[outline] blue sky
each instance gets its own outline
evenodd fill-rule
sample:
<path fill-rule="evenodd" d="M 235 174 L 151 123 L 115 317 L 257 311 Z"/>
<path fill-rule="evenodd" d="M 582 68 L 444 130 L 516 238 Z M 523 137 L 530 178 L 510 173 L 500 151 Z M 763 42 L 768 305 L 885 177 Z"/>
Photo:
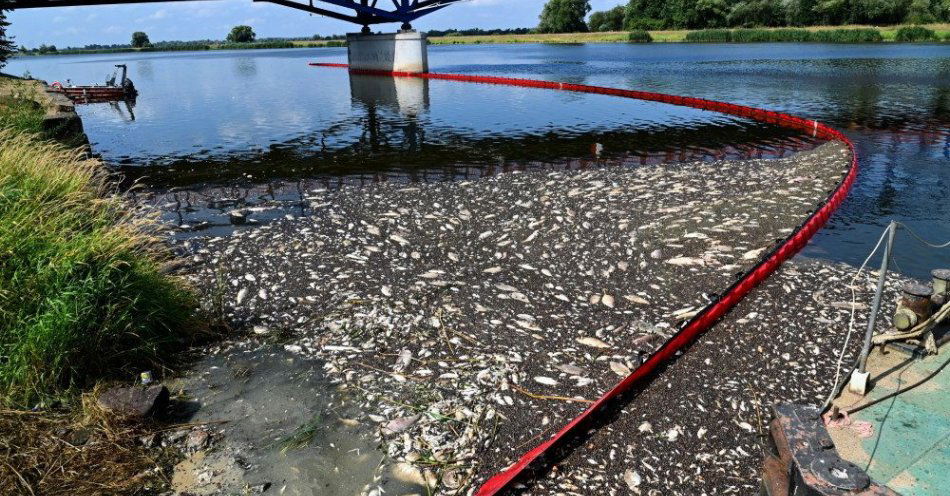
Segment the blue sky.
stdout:
<path fill-rule="evenodd" d="M 34 9 L 10 12 L 7 17 L 12 23 L 10 31 L 18 44 L 34 47 L 42 43 L 54 44 L 60 47 L 93 44 L 129 43 L 132 31 L 145 31 L 153 41 L 169 40 L 222 39 L 233 25 L 250 24 L 260 37 L 299 36 L 338 34 L 356 30 L 350 24 L 267 3 L 255 3 L 250 0 L 214 0 L 190 2 Z M 469 0 L 449 7 L 422 19 L 414 24 L 418 29 L 531 27 L 537 24 L 537 18 L 546 0 Z M 606 9 L 625 2 L 621 0 L 590 0 L 594 10 Z"/>

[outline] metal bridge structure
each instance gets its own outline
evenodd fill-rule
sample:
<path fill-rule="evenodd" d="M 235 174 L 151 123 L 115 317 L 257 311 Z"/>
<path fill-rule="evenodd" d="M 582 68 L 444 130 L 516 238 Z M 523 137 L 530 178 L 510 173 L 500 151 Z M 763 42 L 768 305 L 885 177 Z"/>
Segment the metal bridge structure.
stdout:
<path fill-rule="evenodd" d="M 412 29 L 411 23 L 422 16 L 435 12 L 447 6 L 465 0 L 383 0 L 383 5 L 379 5 L 379 0 L 309 0 L 305 3 L 292 0 L 252 0 L 256 2 L 267 2 L 331 18 L 362 25 L 364 34 L 370 33 L 369 25 L 400 22 L 403 30 Z M 4 8 L 12 10 L 22 9 L 145 3 L 173 3 L 205 0 L 6 0 Z M 392 7 L 387 6 L 391 3 Z"/>

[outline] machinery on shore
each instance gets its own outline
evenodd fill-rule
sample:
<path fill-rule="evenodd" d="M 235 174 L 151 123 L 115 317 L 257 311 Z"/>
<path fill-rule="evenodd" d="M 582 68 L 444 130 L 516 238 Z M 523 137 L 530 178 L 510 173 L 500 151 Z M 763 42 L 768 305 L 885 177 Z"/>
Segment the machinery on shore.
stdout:
<path fill-rule="evenodd" d="M 116 64 L 116 69 L 103 85 L 72 85 L 68 79 L 65 84 L 56 81 L 50 85 L 53 90 L 64 93 L 69 99 L 78 104 L 125 101 L 134 100 L 138 94 L 133 82 L 128 77 L 128 70 L 126 64 Z"/>
<path fill-rule="evenodd" d="M 944 494 L 950 483 L 950 473 L 946 469 L 946 454 L 950 448 L 950 398 L 946 394 L 950 376 L 941 373 L 950 363 L 947 357 L 950 329 L 945 323 L 950 315 L 950 269 L 939 268 L 931 271 L 932 283 L 907 282 L 902 285 L 889 329 L 876 334 L 875 320 L 882 303 L 882 295 L 897 228 L 902 226 L 921 242 L 933 248 L 948 248 L 950 244 L 937 245 L 926 241 L 905 226 L 893 221 L 881 237 L 878 247 L 887 239 L 862 347 L 849 375 L 837 378 L 830 396 L 820 408 L 786 403 L 773 406 L 762 470 L 761 495 L 766 496 L 850 496 Z M 853 328 L 856 302 L 852 301 L 852 320 L 849 329 Z"/>

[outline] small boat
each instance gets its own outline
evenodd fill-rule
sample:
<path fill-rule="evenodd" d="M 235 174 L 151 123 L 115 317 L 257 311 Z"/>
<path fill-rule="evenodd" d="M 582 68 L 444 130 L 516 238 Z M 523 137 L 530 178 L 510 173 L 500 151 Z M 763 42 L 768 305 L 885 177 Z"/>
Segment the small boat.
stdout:
<path fill-rule="evenodd" d="M 66 85 L 57 81 L 51 84 L 52 89 L 63 93 L 74 102 L 82 104 L 128 100 L 133 99 L 138 95 L 132 80 L 127 77 L 127 66 L 123 64 L 118 64 L 114 73 L 109 77 L 104 85 L 79 86 L 70 84 L 68 79 Z M 121 71 L 121 79 L 119 79 L 119 71 Z"/>

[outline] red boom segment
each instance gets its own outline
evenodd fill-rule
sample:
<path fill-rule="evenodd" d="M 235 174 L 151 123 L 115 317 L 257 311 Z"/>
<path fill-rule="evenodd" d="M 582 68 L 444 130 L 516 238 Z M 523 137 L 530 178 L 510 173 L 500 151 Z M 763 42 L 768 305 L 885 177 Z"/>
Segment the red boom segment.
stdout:
<path fill-rule="evenodd" d="M 858 170 L 857 155 L 853 143 L 839 131 L 824 124 L 783 113 L 704 99 L 649 92 L 545 81 L 485 76 L 430 73 L 406 73 L 379 71 L 351 71 L 355 73 L 393 77 L 408 77 L 539 88 L 607 95 L 665 103 L 735 115 L 808 133 L 815 137 L 844 143 L 851 152 L 852 158 L 849 171 L 820 208 L 813 213 L 788 237 L 738 280 L 717 300 L 707 306 L 630 374 L 549 439 L 525 454 L 513 466 L 494 476 L 478 489 L 477 496 L 492 496 L 504 490 L 534 462 L 560 442 L 572 434 L 578 425 L 591 418 L 608 402 L 616 398 L 645 378 L 680 350 L 694 341 L 771 274 L 785 261 L 802 249 L 808 241 L 826 222 L 847 196 L 856 178 Z M 349 68 L 347 64 L 311 63 L 315 67 Z"/>

